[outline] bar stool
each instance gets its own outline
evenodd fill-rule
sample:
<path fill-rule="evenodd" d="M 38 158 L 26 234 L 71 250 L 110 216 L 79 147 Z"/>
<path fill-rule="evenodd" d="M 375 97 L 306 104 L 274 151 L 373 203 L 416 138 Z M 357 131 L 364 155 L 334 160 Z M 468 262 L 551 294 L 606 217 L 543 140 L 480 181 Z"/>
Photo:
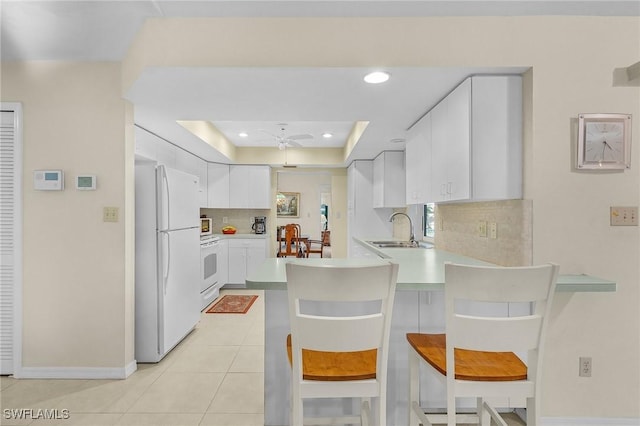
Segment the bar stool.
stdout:
<path fill-rule="evenodd" d="M 552 264 L 529 267 L 489 267 L 460 265 L 448 263 L 445 267 L 445 334 L 408 333 L 406 337 L 410 345 L 409 356 L 410 381 L 409 386 L 409 425 L 441 423 L 453 426 L 458 422 L 477 422 L 489 426 L 491 418 L 499 425 L 508 426 L 490 402 L 496 398 L 515 398 L 521 401 L 526 399 L 527 425 L 538 425 L 538 421 L 545 333 L 552 300 L 555 290 L 558 266 Z M 419 403 L 419 370 L 420 360 L 436 372 L 436 376 L 445 384 L 447 392 L 447 415 L 425 414 Z M 483 317 L 460 314 L 456 303 L 463 300 L 486 303 L 499 302 L 532 302 L 532 313 L 516 317 Z M 477 412 L 470 416 L 456 415 L 456 397 L 476 397 Z M 517 356 L 516 352 L 527 353 L 527 365 Z"/>
<path fill-rule="evenodd" d="M 287 348 L 292 369 L 291 382 L 291 425 L 299 426 L 303 425 L 303 400 L 313 398 L 362 398 L 360 414 L 356 416 L 343 416 L 331 418 L 305 418 L 318 422 L 304 424 L 369 424 L 371 416 L 370 398 L 377 398 L 376 424 L 386 425 L 386 401 L 388 346 L 392 312 L 398 269 L 398 265 L 382 260 L 361 261 L 358 266 L 346 266 L 342 263 L 334 262 L 321 265 L 311 265 L 303 261 L 293 261 L 286 264 L 287 283 L 291 332 L 287 339 Z"/>

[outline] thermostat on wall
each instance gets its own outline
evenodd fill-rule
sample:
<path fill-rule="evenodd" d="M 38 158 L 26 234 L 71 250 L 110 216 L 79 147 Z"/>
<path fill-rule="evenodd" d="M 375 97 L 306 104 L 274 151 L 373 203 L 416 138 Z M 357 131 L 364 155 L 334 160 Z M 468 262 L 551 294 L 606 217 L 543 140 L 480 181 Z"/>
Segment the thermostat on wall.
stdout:
<path fill-rule="evenodd" d="M 64 175 L 62 170 L 34 170 L 34 190 L 47 190 L 60 191 L 64 189 Z"/>
<path fill-rule="evenodd" d="M 76 190 L 96 190 L 96 175 L 77 175 L 76 178 Z"/>

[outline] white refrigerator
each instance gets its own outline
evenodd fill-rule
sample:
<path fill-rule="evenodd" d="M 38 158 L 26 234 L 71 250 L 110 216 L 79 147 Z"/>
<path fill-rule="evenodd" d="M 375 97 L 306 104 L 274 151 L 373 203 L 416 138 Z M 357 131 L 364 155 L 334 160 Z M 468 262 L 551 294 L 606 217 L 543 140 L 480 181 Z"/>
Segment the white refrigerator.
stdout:
<path fill-rule="evenodd" d="M 199 270 L 200 254 L 200 238 L 198 188 L 198 177 L 160 165 L 151 161 L 136 160 L 135 177 L 136 220 L 135 307 L 135 357 L 138 362 L 158 362 L 186 336 L 197 324 L 200 314 Z"/>

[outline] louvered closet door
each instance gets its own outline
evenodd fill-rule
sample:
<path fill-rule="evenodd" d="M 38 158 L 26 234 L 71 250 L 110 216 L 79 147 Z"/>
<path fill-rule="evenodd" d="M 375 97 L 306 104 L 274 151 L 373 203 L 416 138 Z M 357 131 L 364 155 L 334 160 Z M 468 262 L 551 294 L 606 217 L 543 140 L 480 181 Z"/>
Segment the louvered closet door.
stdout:
<path fill-rule="evenodd" d="M 0 112 L 0 249 L 0 374 L 13 374 L 14 296 L 18 255 L 17 250 L 16 215 L 20 212 L 17 203 L 19 192 L 18 160 L 17 155 L 18 151 L 16 112 L 2 108 Z"/>

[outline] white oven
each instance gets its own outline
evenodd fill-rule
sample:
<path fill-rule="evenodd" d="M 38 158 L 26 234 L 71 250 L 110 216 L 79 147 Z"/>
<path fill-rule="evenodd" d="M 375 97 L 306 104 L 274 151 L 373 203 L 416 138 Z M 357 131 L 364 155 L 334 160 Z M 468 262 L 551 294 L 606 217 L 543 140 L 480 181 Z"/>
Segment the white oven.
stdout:
<path fill-rule="evenodd" d="M 219 237 L 209 237 L 201 239 L 200 283 L 201 305 L 201 311 L 205 308 L 219 296 L 219 289 L 222 283 L 219 282 L 219 266 L 221 246 Z"/>

